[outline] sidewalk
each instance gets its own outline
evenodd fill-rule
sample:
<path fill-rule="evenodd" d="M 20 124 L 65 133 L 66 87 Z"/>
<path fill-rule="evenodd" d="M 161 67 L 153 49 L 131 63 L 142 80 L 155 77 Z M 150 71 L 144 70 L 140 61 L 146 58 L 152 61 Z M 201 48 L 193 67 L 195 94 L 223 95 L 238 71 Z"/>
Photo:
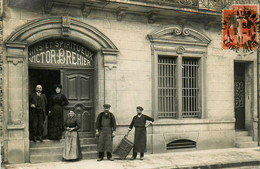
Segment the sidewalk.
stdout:
<path fill-rule="evenodd" d="M 115 157 L 115 161 L 112 162 L 105 159 L 104 161 L 98 162 L 94 159 L 77 161 L 78 162 L 54 162 L 50 163 L 26 164 L 20 164 L 6 165 L 6 169 L 87 169 L 85 168 L 92 169 L 166 169 L 173 168 L 171 169 L 180 168 L 216 168 L 235 167 L 233 168 L 244 166 L 260 165 L 260 147 L 255 148 L 238 148 L 220 149 L 206 150 L 196 151 L 174 152 L 159 154 L 145 154 L 145 158 L 143 161 L 139 160 L 139 155 L 136 160 L 133 161 L 129 160 L 131 156 L 129 155 L 126 160 L 120 160 Z"/>

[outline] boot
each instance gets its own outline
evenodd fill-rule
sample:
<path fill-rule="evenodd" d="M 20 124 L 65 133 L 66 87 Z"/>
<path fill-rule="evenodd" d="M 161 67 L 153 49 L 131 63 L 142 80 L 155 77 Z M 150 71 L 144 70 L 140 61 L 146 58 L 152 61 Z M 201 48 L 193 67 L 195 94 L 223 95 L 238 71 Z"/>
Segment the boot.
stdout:
<path fill-rule="evenodd" d="M 37 143 L 35 142 L 37 142 L 37 137 L 35 135 L 33 138 L 33 142 Z"/>
<path fill-rule="evenodd" d="M 42 142 L 43 142 L 42 137 L 43 136 L 39 136 L 39 141 Z"/>

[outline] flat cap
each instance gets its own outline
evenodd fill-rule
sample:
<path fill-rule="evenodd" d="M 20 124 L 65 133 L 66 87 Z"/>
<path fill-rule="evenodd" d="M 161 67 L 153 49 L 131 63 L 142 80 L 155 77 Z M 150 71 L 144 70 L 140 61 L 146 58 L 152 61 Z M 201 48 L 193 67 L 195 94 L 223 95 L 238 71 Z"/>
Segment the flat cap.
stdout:
<path fill-rule="evenodd" d="M 108 104 L 104 104 L 103 107 L 106 108 L 110 108 L 112 106 Z"/>
<path fill-rule="evenodd" d="M 142 108 L 144 107 L 139 106 L 135 108 L 141 111 L 145 110 Z"/>

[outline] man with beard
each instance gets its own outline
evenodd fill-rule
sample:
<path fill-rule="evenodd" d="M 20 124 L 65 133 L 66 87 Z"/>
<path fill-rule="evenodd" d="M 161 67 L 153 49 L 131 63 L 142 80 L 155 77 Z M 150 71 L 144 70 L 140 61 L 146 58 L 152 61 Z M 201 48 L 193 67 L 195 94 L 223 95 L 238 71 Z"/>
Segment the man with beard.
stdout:
<path fill-rule="evenodd" d="M 136 107 L 137 115 L 133 117 L 132 121 L 130 125 L 127 133 L 126 135 L 127 137 L 130 131 L 131 131 L 133 127 L 135 127 L 134 142 L 133 150 L 133 154 L 130 160 L 135 160 L 139 151 L 140 155 L 140 160 L 143 160 L 144 156 L 144 154 L 147 150 L 146 145 L 147 136 L 146 135 L 146 127 L 153 123 L 154 119 L 144 114 L 142 114 L 143 108 L 140 106 Z M 146 125 L 146 121 L 148 121 L 148 125 Z"/>
<path fill-rule="evenodd" d="M 41 143 L 43 140 L 42 141 L 43 129 L 43 124 L 45 120 L 46 111 L 47 101 L 46 95 L 42 93 L 42 87 L 41 85 L 37 85 L 36 88 L 36 92 L 30 95 L 29 101 L 30 109 L 30 113 L 32 120 L 33 132 L 32 130 L 33 136 L 33 141 L 36 142 L 37 136 Z"/>
<path fill-rule="evenodd" d="M 104 109 L 104 112 L 101 112 L 98 116 L 96 122 L 96 135 L 98 138 L 98 142 L 97 151 L 99 152 L 99 156 L 98 161 L 99 161 L 103 160 L 104 156 L 104 152 L 108 153 L 107 154 L 107 159 L 111 161 L 113 161 L 112 155 L 111 152 L 112 152 L 113 138 L 115 136 L 116 126 L 116 121 L 114 115 L 110 112 L 109 111 L 111 106 L 109 104 L 105 104 L 103 105 Z"/>

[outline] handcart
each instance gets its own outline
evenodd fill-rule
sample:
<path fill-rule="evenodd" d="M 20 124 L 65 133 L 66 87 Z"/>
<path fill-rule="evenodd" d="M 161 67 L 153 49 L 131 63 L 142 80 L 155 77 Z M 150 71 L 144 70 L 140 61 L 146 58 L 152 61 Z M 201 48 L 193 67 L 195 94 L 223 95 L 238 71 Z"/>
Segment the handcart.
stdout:
<path fill-rule="evenodd" d="M 116 148 L 114 152 L 114 154 L 118 155 L 119 156 L 121 160 L 124 160 L 127 156 L 133 147 L 133 143 L 129 140 L 126 137 L 126 135 L 121 141 L 117 147 Z"/>

